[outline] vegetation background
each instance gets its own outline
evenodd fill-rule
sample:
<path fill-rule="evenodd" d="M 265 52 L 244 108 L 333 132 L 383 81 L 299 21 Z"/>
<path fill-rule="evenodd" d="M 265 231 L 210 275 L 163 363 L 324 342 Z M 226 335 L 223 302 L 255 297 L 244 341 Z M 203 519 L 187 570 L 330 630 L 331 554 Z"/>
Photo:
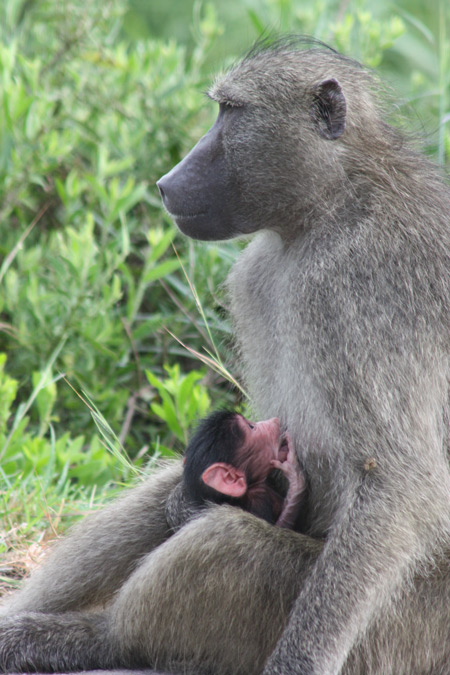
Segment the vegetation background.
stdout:
<path fill-rule="evenodd" d="M 230 64 L 263 32 L 294 32 L 312 35 L 375 68 L 391 87 L 410 128 L 424 137 L 426 149 L 443 166 L 450 158 L 450 5 L 447 0 L 239 0 L 224 2 L 126 0 L 3 0 L 0 9 L 0 548 L 0 583 L 9 586 L 38 559 L 47 539 L 122 487 L 146 475 L 158 457 L 172 456 L 184 446 L 189 428 L 214 405 L 245 406 L 245 399 L 226 368 L 230 366 L 230 328 L 220 287 L 241 243 L 195 244 L 177 235 L 158 198 L 155 181 L 184 155 L 215 118 L 214 106 L 202 96 L 214 72 Z"/>

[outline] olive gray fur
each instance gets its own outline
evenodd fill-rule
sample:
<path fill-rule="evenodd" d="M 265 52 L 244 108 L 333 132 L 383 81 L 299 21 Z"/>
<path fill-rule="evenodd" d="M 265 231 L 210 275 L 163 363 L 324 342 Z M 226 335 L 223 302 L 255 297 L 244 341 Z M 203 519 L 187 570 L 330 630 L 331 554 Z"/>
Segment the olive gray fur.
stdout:
<path fill-rule="evenodd" d="M 298 48 L 292 40 L 254 51 L 216 81 L 209 95 L 221 105 L 217 122 L 185 159 L 158 183 L 165 204 L 182 231 L 195 239 L 223 239 L 256 233 L 232 269 L 227 284 L 242 373 L 259 420 L 277 416 L 289 431 L 309 480 L 308 516 L 304 534 L 275 528 L 243 511 L 223 506 L 208 509 L 174 533 L 166 517 L 166 500 L 180 479 L 181 467 L 169 468 L 85 522 L 58 545 L 46 564 L 5 605 L 0 627 L 0 669 L 67 668 L 149 667 L 205 675 L 297 675 L 448 675 L 450 659 L 450 489 L 449 453 L 450 189 L 438 170 L 385 120 L 374 76 L 357 63 L 321 47 Z"/>

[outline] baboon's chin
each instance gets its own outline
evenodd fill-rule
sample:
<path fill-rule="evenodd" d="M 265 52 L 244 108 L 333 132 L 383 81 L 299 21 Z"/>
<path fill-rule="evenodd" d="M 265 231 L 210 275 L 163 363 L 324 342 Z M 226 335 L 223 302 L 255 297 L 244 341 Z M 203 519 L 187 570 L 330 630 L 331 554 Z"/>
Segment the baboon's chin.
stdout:
<path fill-rule="evenodd" d="M 233 238 L 237 234 L 233 229 L 230 222 L 220 219 L 209 213 L 201 213 L 184 216 L 180 215 L 172 216 L 179 230 L 185 235 L 195 240 L 210 241 L 219 241 Z"/>

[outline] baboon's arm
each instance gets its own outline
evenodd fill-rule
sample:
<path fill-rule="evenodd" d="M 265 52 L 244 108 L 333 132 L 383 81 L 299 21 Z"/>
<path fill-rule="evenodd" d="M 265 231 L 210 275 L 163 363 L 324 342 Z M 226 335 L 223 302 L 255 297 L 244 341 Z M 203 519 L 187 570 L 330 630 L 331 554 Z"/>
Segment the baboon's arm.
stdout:
<path fill-rule="evenodd" d="M 448 480 L 444 461 L 437 448 L 423 448 L 422 463 L 430 477 L 440 463 L 444 488 L 427 484 L 415 470 L 406 475 L 399 464 L 395 465 L 394 454 L 389 455 L 389 476 L 362 479 L 348 498 L 348 502 L 330 531 L 323 552 L 314 565 L 295 603 L 287 628 L 264 669 L 264 675 L 280 675 L 287 672 L 300 675 L 333 675 L 340 673 L 348 655 L 376 617 L 388 616 L 387 607 L 392 613 L 392 602 L 426 554 L 436 554 L 436 534 L 440 527 L 440 518 L 446 519 L 445 491 L 448 499 Z M 397 452 L 407 458 L 407 449 L 397 447 Z M 425 511 L 427 524 L 423 524 Z"/>

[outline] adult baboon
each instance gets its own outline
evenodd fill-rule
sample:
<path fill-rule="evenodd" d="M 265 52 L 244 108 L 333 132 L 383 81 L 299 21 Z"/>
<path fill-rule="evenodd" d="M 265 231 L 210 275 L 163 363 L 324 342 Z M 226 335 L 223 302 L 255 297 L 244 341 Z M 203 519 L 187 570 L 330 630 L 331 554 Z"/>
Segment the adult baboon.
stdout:
<path fill-rule="evenodd" d="M 4 619 L 0 627 L 0 663 L 4 669 L 110 667 L 120 665 L 180 666 L 184 672 L 224 674 L 258 673 L 275 643 L 263 674 L 448 674 L 450 659 L 450 488 L 449 455 L 450 192 L 435 168 L 382 119 L 371 75 L 355 62 L 317 46 L 303 50 L 290 40 L 254 50 L 216 83 L 209 94 L 220 106 L 218 121 L 188 156 L 158 183 L 165 203 L 182 231 L 197 239 L 222 239 L 260 231 L 240 257 L 229 277 L 230 301 L 246 379 L 259 417 L 278 416 L 289 430 L 310 482 L 307 536 L 271 526 L 235 508 L 216 507 L 161 544 L 170 534 L 161 502 L 179 478 L 166 473 L 80 526 L 13 601 L 9 612 L 23 612 Z M 92 592 L 100 603 L 119 593 L 104 611 L 83 612 Z M 326 536 L 325 545 L 313 538 Z"/>

